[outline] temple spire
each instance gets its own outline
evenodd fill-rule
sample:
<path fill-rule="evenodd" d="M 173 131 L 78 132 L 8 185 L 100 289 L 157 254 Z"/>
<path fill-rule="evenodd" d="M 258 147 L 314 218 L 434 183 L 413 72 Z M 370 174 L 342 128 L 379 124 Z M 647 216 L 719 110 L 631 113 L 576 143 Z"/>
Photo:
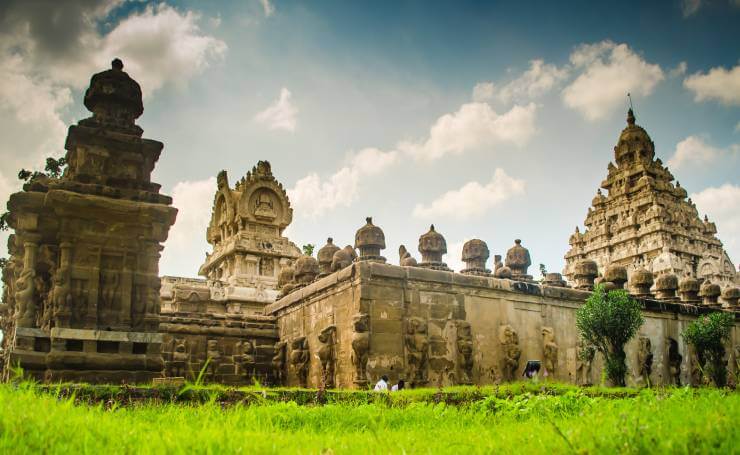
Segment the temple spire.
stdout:
<path fill-rule="evenodd" d="M 630 93 L 626 93 L 629 100 L 629 107 L 627 115 L 627 124 L 631 126 L 635 124 L 635 119 L 632 102 L 631 95 Z"/>

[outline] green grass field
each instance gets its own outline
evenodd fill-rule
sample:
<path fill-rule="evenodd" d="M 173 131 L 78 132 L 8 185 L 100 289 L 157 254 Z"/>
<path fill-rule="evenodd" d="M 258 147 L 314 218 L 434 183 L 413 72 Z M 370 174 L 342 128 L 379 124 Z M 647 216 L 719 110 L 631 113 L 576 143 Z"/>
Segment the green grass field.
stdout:
<path fill-rule="evenodd" d="M 680 389 L 646 390 L 629 393 L 564 386 L 541 388 L 514 385 L 498 389 L 456 389 L 445 395 L 458 397 L 454 405 L 439 401 L 442 395 L 434 390 L 415 390 L 384 396 L 373 394 L 334 394 L 324 406 L 284 401 L 291 394 L 253 392 L 263 400 L 224 403 L 224 393 L 213 393 L 205 403 L 152 401 L 133 402 L 123 405 L 109 397 L 91 401 L 89 390 L 70 393 L 52 389 L 45 391 L 31 384 L 5 385 L 0 385 L 0 453 L 431 453 L 740 453 L 740 393 L 710 389 Z M 107 389 L 107 393 L 121 397 L 120 389 Z"/>

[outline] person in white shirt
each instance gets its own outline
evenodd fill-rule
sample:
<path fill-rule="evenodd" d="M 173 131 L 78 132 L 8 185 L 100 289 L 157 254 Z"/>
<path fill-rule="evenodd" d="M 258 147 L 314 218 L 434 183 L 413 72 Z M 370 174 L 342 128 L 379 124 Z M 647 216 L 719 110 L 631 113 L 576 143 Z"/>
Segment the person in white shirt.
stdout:
<path fill-rule="evenodd" d="M 388 377 L 384 374 L 376 384 L 374 388 L 374 391 L 387 391 L 388 389 Z"/>
<path fill-rule="evenodd" d="M 402 379 L 400 379 L 398 383 L 392 386 L 391 391 L 396 391 L 403 390 L 405 387 L 405 381 Z"/>

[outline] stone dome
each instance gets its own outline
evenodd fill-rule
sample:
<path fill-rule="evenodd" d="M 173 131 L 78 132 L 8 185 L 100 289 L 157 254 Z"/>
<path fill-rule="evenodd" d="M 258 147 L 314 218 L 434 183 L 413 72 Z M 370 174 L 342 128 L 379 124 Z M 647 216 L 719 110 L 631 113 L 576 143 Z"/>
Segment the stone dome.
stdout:
<path fill-rule="evenodd" d="M 443 236 L 436 231 L 433 224 L 430 227 L 428 232 L 419 237 L 419 242 L 418 249 L 422 256 L 422 261 L 425 262 L 424 257 L 429 256 L 439 257 L 441 261 L 441 256 L 447 253 L 447 248 L 446 241 Z"/>
<path fill-rule="evenodd" d="M 333 240 L 331 237 L 327 239 L 327 243 L 318 251 L 317 255 L 317 259 L 322 276 L 331 273 L 331 266 L 334 254 L 336 252 L 340 250 L 340 248 L 333 244 Z"/>
<path fill-rule="evenodd" d="M 653 283 L 653 274 L 649 271 L 643 267 L 639 267 L 633 272 L 629 282 L 633 286 L 646 286 L 650 287 Z"/>
<path fill-rule="evenodd" d="M 677 276 L 671 273 L 661 274 L 655 281 L 655 287 L 656 291 L 674 290 L 678 289 L 678 280 Z"/>
<path fill-rule="evenodd" d="M 598 265 L 594 260 L 585 259 L 575 264 L 574 273 L 575 276 L 590 276 L 594 277 L 594 278 L 598 276 Z"/>
<path fill-rule="evenodd" d="M 521 239 L 515 239 L 515 245 L 507 251 L 505 262 L 505 265 L 511 269 L 513 277 L 532 278 L 527 275 L 527 269 L 531 264 L 531 260 L 529 252 L 525 247 L 521 246 Z"/>
<path fill-rule="evenodd" d="M 113 59 L 111 69 L 92 75 L 89 88 L 85 91 L 84 106 L 94 114 L 93 119 L 100 123 L 129 128 L 134 127 L 134 121 L 143 114 L 142 92 L 139 84 L 123 71 L 123 64 L 121 60 Z"/>
<path fill-rule="evenodd" d="M 278 289 L 295 280 L 295 271 L 292 265 L 287 265 L 281 269 L 278 275 L 278 284 L 277 282 Z"/>
<path fill-rule="evenodd" d="M 628 281 L 628 275 L 626 267 L 618 265 L 613 264 L 606 267 L 604 274 L 604 279 L 605 281 L 614 283 L 617 288 L 622 288 L 624 284 Z"/>
<path fill-rule="evenodd" d="M 463 245 L 462 254 L 462 261 L 466 263 L 466 268 L 459 272 L 465 274 L 490 275 L 490 270 L 486 269 L 486 262 L 490 256 L 490 252 L 485 242 L 479 239 L 473 239 L 468 241 Z"/>
<path fill-rule="evenodd" d="M 721 293 L 721 297 L 725 300 L 735 300 L 740 299 L 740 288 L 731 286 L 728 286 L 723 289 Z"/>
<path fill-rule="evenodd" d="M 319 265 L 317 261 L 313 256 L 303 255 L 296 260 L 294 268 L 295 270 L 295 278 L 298 283 L 303 284 L 311 283 L 319 273 Z"/>
<path fill-rule="evenodd" d="M 614 149 L 615 153 L 615 159 L 619 166 L 628 162 L 634 162 L 640 159 L 651 160 L 654 158 L 654 143 L 646 131 L 641 127 L 635 124 L 635 118 L 633 110 L 630 108 L 627 115 L 627 127 L 621 133 L 617 144 Z"/>
<path fill-rule="evenodd" d="M 699 297 L 713 297 L 715 298 L 721 295 L 721 290 L 720 286 L 711 282 L 707 280 L 702 283 L 699 292 Z"/>
<path fill-rule="evenodd" d="M 688 275 L 679 281 L 678 286 L 679 291 L 683 293 L 689 292 L 698 292 L 700 288 L 700 284 L 698 280 Z"/>
<path fill-rule="evenodd" d="M 364 247 L 374 247 L 380 249 L 385 249 L 385 237 L 381 228 L 372 224 L 372 217 L 366 217 L 366 224 L 357 231 L 355 237 L 355 248 L 360 249 Z"/>

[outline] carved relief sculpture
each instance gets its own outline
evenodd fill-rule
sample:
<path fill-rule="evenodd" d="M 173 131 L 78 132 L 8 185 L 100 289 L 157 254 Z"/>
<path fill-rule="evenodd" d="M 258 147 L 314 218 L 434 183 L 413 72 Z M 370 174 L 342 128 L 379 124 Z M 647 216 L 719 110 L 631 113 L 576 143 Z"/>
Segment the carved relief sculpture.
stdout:
<path fill-rule="evenodd" d="M 427 332 L 427 323 L 423 319 L 415 317 L 407 318 L 406 327 L 405 343 L 406 353 L 406 362 L 407 366 L 406 375 L 414 386 L 420 386 L 425 385 L 428 381 L 428 358 L 429 342 Z"/>
<path fill-rule="evenodd" d="M 295 372 L 296 376 L 297 376 L 300 387 L 307 387 L 308 370 L 310 357 L 309 354 L 307 337 L 298 337 L 292 341 L 291 345 L 290 360 L 291 366 Z"/>
<path fill-rule="evenodd" d="M 369 315 L 364 313 L 358 313 L 353 316 L 353 331 L 351 344 L 352 346 L 352 353 L 351 360 L 355 370 L 354 381 L 362 389 L 367 382 L 367 373 L 366 369 L 367 365 L 370 345 L 369 341 L 370 337 L 369 328 Z"/>
<path fill-rule="evenodd" d="M 517 332 L 509 325 L 502 325 L 499 329 L 499 340 L 502 347 L 502 379 L 505 381 L 511 381 L 516 379 L 519 366 L 519 361 L 521 354 L 521 350 L 519 347 L 519 341 Z"/>
<path fill-rule="evenodd" d="M 554 329 L 551 327 L 542 327 L 544 363 L 544 376 L 554 375 L 556 371 L 558 360 L 558 346 L 555 342 L 554 335 Z"/>
<path fill-rule="evenodd" d="M 679 346 L 677 341 L 673 339 L 668 339 L 668 343 L 669 347 L 668 352 L 668 359 L 669 373 L 674 385 L 681 387 L 680 374 L 681 376 L 681 366 L 683 358 L 679 351 Z"/>
<path fill-rule="evenodd" d="M 463 384 L 473 384 L 473 368 L 474 364 L 473 360 L 473 342 L 472 329 L 470 323 L 463 321 L 458 321 L 457 326 L 457 342 L 458 362 L 461 373 L 461 378 L 460 382 Z"/>
<path fill-rule="evenodd" d="M 276 342 L 274 348 L 272 362 L 273 375 L 276 385 L 283 385 L 286 363 L 286 354 L 287 342 Z"/>
<path fill-rule="evenodd" d="M 168 369 L 167 367 L 168 376 L 173 377 L 186 377 L 189 355 L 187 341 L 184 339 L 180 338 L 178 339 L 174 339 L 174 345 L 171 359 L 168 363 Z"/>
<path fill-rule="evenodd" d="M 647 337 L 640 337 L 638 341 L 639 342 L 639 346 L 637 354 L 637 359 L 638 377 L 642 379 L 646 384 L 650 384 L 650 375 L 652 371 L 653 360 L 652 345 L 650 339 Z"/>
<path fill-rule="evenodd" d="M 417 266 L 417 262 L 407 250 L 404 245 L 400 245 L 399 250 L 399 265 L 406 267 L 413 267 Z"/>
<path fill-rule="evenodd" d="M 592 385 L 592 367 L 596 350 L 591 346 L 586 346 L 582 339 L 579 337 L 577 342 L 576 351 L 576 384 L 581 385 Z"/>
<path fill-rule="evenodd" d="M 346 245 L 343 249 L 336 251 L 332 257 L 331 270 L 333 272 L 341 270 L 349 266 L 356 260 L 357 256 L 355 249 L 350 245 Z"/>
<path fill-rule="evenodd" d="M 217 340 L 208 340 L 207 343 L 206 355 L 207 367 L 206 373 L 209 380 L 214 381 L 218 372 L 221 362 L 221 353 L 219 349 Z"/>
<path fill-rule="evenodd" d="M 320 361 L 322 374 L 322 382 L 325 388 L 335 388 L 335 377 L 336 357 L 335 348 L 336 326 L 332 325 L 329 325 L 320 332 L 316 337 L 321 344 L 318 350 L 318 357 Z"/>

